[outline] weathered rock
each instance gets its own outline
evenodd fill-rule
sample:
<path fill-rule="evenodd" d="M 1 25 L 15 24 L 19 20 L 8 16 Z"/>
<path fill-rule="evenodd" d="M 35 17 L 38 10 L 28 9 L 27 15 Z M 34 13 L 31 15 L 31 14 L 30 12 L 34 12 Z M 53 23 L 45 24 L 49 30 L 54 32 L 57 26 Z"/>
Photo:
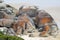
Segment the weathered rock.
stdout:
<path fill-rule="evenodd" d="M 26 34 L 28 30 L 32 30 L 31 31 L 36 27 L 32 24 L 34 23 L 32 21 L 34 20 L 29 19 L 31 18 L 26 15 L 22 15 L 24 16 L 19 16 L 17 21 L 14 23 L 13 22 L 13 26 L 12 26 L 14 30 L 15 30 L 17 34 Z"/>
<path fill-rule="evenodd" d="M 5 15 L 0 15 L 0 19 L 3 18 L 13 19 L 16 15 L 17 13 L 16 14 L 17 10 L 17 9 L 14 8 L 9 5 L 2 2 L 2 0 L 0 2 L 0 13 L 2 13 Z M 3 12 L 1 12 L 1 11 L 2 11 Z M 2 17 L 1 18 L 1 16 L 2 16 Z"/>
<path fill-rule="evenodd" d="M 43 10 L 40 10 L 38 15 L 36 17 L 35 23 L 37 26 L 35 27 L 39 30 L 37 31 L 41 31 L 41 35 L 44 35 L 50 31 L 50 33 L 54 33 L 52 31 L 56 32 L 57 30 L 58 32 L 58 28 L 56 23 L 52 21 L 54 21 L 54 20 L 48 13 Z M 53 28 L 53 26 L 54 26 L 54 27 Z"/>
<path fill-rule="evenodd" d="M 21 8 L 20 6 L 19 13 L 18 15 L 22 15 L 26 14 L 30 17 L 32 18 L 36 16 L 38 13 L 37 9 L 39 9 L 35 6 L 28 6 L 28 8 L 26 7 L 25 9 L 24 6 L 22 6 Z"/>
<path fill-rule="evenodd" d="M 11 27 L 11 24 L 15 21 L 12 19 L 0 19 L 0 26 L 5 27 Z"/>

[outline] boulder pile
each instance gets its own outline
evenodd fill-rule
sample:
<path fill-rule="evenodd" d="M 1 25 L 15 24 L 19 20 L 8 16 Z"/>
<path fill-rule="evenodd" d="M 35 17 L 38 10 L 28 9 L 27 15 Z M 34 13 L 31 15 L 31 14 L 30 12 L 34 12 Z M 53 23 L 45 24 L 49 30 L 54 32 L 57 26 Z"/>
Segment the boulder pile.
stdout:
<path fill-rule="evenodd" d="M 49 35 L 56 36 L 57 34 L 58 29 L 57 25 L 51 15 L 50 15 L 44 10 L 37 10 L 39 9 L 35 6 L 29 6 L 26 8 L 23 6 L 20 7 L 18 12 L 17 14 L 17 10 L 10 6 L 11 5 L 4 4 L 6 6 L 1 5 L 0 8 L 0 27 L 5 27 L 6 28 L 5 31 L 6 29 L 5 34 L 10 35 L 16 35 L 14 36 L 21 35 L 29 35 L 30 37 L 37 36 L 44 36 L 44 37 Z M 1 4 L 2 4 L 4 3 L 0 3 Z"/>

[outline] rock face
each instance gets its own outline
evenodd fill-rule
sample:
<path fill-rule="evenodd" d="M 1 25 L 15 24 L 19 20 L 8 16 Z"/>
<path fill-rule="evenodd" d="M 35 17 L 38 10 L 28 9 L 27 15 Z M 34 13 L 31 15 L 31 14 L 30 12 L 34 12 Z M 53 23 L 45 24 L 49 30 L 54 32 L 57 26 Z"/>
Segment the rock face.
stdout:
<path fill-rule="evenodd" d="M 43 36 L 52 35 L 55 36 L 57 31 L 58 31 L 58 28 L 54 20 L 48 13 L 43 10 L 38 10 L 38 9 L 35 5 L 33 9 L 30 5 L 28 8 L 23 8 L 23 6 L 19 9 L 19 13 L 15 13 L 18 11 L 9 5 L 5 4 L 1 2 L 0 1 L 1 6 L 0 4 L 0 27 L 6 27 L 7 28 L 6 33 L 10 35 L 22 35 L 20 34 L 24 35 L 28 35 L 27 34 L 32 37 L 35 36 Z M 53 34 L 54 34 L 55 35 L 53 35 Z"/>
<path fill-rule="evenodd" d="M 0 19 L 0 26 L 4 26 L 8 27 L 12 25 L 11 24 L 15 21 L 12 19 Z"/>
<path fill-rule="evenodd" d="M 33 31 L 34 28 L 35 30 L 35 26 L 34 26 L 32 21 L 34 20 L 30 20 L 32 19 L 26 15 L 22 15 L 18 17 L 18 20 L 15 20 L 18 22 L 13 23 L 12 28 L 13 26 L 13 28 L 16 32 L 18 34 L 26 34 L 27 31 Z M 19 32 L 19 30 L 20 30 L 20 31 Z"/>
<path fill-rule="evenodd" d="M 22 5 L 19 9 L 19 14 L 17 15 L 21 15 L 26 14 L 30 17 L 33 18 L 38 14 L 38 8 L 35 6 L 34 5 L 32 9 L 32 6 L 30 6 L 26 8 L 23 6 Z"/>
<path fill-rule="evenodd" d="M 16 12 L 17 10 L 9 5 L 2 2 L 0 2 L 0 13 L 1 13 L 5 15 L 2 15 L 2 16 L 4 16 L 5 18 L 14 18 L 16 16 Z M 16 10 L 16 11 L 15 10 Z M 1 16 L 1 15 L 0 15 Z"/>
<path fill-rule="evenodd" d="M 41 32 L 40 36 L 41 35 L 43 35 L 43 36 L 48 33 L 50 35 L 54 35 L 54 32 L 57 32 L 58 28 L 54 20 L 48 13 L 43 10 L 40 10 L 38 15 L 36 16 L 35 23 L 37 25 L 36 29 L 37 28 L 39 32 Z M 54 26 L 54 27 L 53 28 L 53 26 Z M 56 34 L 55 33 L 55 35 L 56 35 Z"/>
<path fill-rule="evenodd" d="M 5 27 L 6 29 L 4 30 L 5 31 L 5 35 L 6 33 L 9 34 L 9 35 L 12 34 L 13 31 L 13 34 L 14 34 L 14 30 L 11 28 L 11 24 L 14 22 L 14 19 L 16 15 L 17 10 L 15 8 L 11 7 L 10 5 L 6 4 L 5 3 L 4 4 L 2 0 L 0 0 L 0 27 L 2 27 L 2 28 Z M 5 31 L 6 30 L 6 31 Z M 10 33 L 10 34 L 9 33 Z"/>

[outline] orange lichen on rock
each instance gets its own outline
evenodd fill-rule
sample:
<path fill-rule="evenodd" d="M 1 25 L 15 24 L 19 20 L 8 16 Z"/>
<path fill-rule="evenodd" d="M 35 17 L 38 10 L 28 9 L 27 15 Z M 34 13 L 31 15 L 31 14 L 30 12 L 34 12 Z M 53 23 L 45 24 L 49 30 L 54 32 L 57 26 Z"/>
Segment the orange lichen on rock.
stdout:
<path fill-rule="evenodd" d="M 40 22 L 43 24 L 51 22 L 51 19 L 49 18 L 42 18 Z"/>

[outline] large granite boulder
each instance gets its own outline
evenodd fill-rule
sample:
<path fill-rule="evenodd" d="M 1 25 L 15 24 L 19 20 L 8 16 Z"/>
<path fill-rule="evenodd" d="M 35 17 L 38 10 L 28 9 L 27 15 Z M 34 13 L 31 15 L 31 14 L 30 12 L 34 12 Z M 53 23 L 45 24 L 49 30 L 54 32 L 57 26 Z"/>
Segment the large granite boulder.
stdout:
<path fill-rule="evenodd" d="M 37 11 L 38 8 L 36 6 L 32 6 L 24 7 L 26 6 L 21 6 L 19 9 L 19 14 L 17 15 L 21 15 L 26 14 L 30 17 L 32 18 L 36 16 L 38 14 Z"/>
<path fill-rule="evenodd" d="M 50 35 L 54 35 L 54 33 L 56 33 L 58 31 L 58 27 L 51 15 L 49 15 L 46 11 L 42 10 L 41 9 L 36 17 L 35 23 L 36 27 L 37 28 L 39 32 L 41 32 L 40 36 L 41 35 L 45 35 L 47 33 Z M 55 34 L 55 35 L 56 35 L 57 34 Z"/>
<path fill-rule="evenodd" d="M 1 10 L 4 15 L 0 15 L 1 16 L 7 16 L 8 19 L 14 18 L 16 15 L 17 9 L 16 9 L 9 5 L 2 2 L 0 2 L 0 12 L 1 12 Z M 0 18 L 1 18 L 1 17 L 0 16 Z M 1 14 L 1 13 L 0 13 L 0 14 Z"/>

